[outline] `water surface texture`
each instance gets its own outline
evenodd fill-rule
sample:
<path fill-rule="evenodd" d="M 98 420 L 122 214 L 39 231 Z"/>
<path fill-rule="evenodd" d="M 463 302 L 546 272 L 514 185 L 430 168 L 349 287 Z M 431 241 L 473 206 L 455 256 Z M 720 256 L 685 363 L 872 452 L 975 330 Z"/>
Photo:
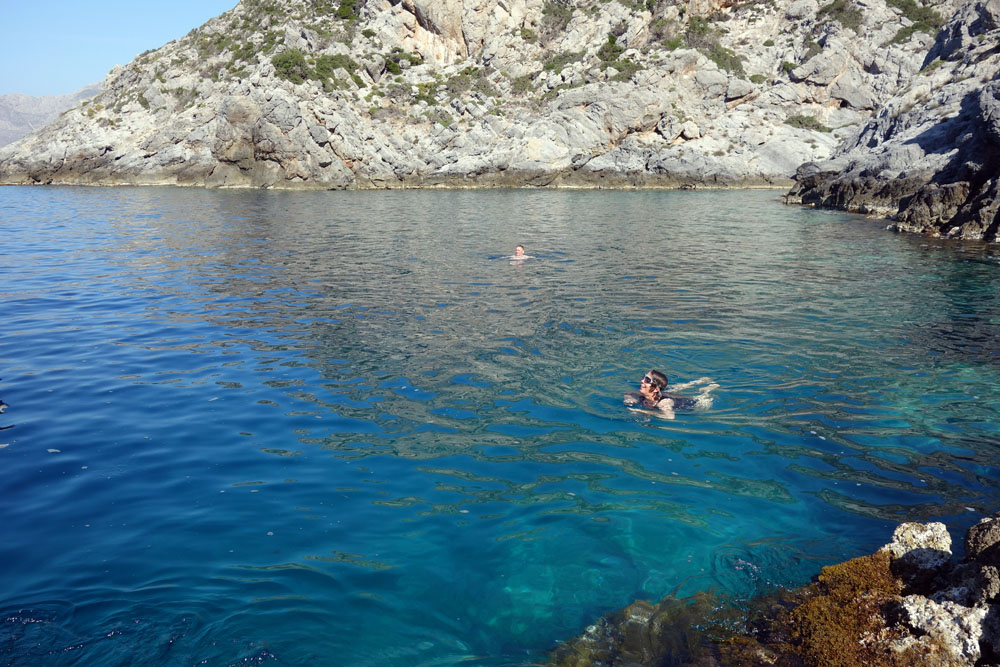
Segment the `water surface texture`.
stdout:
<path fill-rule="evenodd" d="M 874 220 L 780 205 L 777 192 L 441 191 L 437 192 L 298 192 L 53 188 L 0 189 L 0 309 L 0 397 L 7 405 L 0 426 L 0 662 L 22 665 L 222 665 L 268 662 L 302 665 L 528 665 L 602 615 L 632 601 L 711 590 L 738 598 L 805 581 L 823 565 L 866 553 L 884 544 L 900 520 L 944 520 L 955 535 L 998 506 L 1000 438 L 1000 248 L 888 233 Z M 621 399 L 651 367 L 681 382 L 707 375 L 720 384 L 713 408 L 667 420 L 626 410 Z M 514 264 L 506 258 L 518 242 L 535 258 Z"/>

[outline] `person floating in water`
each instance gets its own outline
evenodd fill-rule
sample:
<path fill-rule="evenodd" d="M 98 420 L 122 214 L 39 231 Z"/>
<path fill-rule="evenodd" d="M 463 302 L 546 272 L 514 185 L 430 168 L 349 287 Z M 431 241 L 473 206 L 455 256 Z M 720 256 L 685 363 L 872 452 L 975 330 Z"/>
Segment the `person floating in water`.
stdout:
<path fill-rule="evenodd" d="M 514 254 L 509 259 L 516 260 L 522 260 L 531 258 L 533 257 L 525 254 L 525 249 L 523 245 L 518 244 L 514 250 Z"/>
<path fill-rule="evenodd" d="M 668 386 L 667 376 L 658 370 L 650 370 L 645 374 L 640 383 L 639 392 L 627 392 L 624 397 L 625 405 L 635 409 L 658 410 L 664 417 L 673 419 L 675 410 L 683 410 L 706 409 L 710 408 L 714 399 L 710 395 L 711 391 L 719 386 L 709 378 L 705 377 L 686 383 L 675 385 L 669 388 L 672 392 L 683 390 L 701 384 L 706 384 L 699 391 L 695 398 L 686 397 L 678 394 L 667 392 Z"/>

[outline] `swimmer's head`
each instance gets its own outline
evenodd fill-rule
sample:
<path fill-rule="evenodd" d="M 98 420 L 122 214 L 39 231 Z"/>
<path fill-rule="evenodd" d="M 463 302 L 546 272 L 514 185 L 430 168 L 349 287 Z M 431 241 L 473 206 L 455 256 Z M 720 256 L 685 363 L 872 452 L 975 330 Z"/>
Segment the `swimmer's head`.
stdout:
<path fill-rule="evenodd" d="M 525 254 L 525 250 L 523 245 L 517 245 L 515 248 L 514 255 L 517 256 L 521 256 Z"/>
<path fill-rule="evenodd" d="M 668 383 L 666 375 L 659 371 L 655 370 L 649 370 L 644 376 L 641 381 L 641 384 L 648 384 L 657 390 L 661 390 L 667 387 Z"/>

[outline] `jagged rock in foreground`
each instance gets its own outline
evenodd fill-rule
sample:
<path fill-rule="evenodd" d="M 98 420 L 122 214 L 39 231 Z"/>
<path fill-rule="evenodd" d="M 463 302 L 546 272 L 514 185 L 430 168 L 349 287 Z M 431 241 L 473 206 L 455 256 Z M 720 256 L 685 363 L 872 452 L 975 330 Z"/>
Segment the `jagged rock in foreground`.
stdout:
<path fill-rule="evenodd" d="M 1000 45 L 1000 0 L 970 2 L 960 9 L 939 34 L 918 75 L 827 161 L 802 165 L 796 176 L 797 183 L 785 201 L 837 208 L 892 218 L 891 229 L 955 238 L 1000 241 Z"/>
<path fill-rule="evenodd" d="M 766 665 L 820 667 L 839 665 L 911 667 L 948 667 L 1000 665 L 1000 513 L 970 528 L 965 539 L 965 556 L 960 562 L 953 559 L 950 537 L 943 523 L 905 523 L 896 528 L 891 542 L 872 555 L 824 568 L 815 582 L 802 589 L 757 602 L 750 612 L 738 615 L 731 607 L 706 597 L 689 600 L 666 599 L 655 606 L 641 600 L 595 623 L 582 635 L 553 651 L 553 662 L 559 666 L 693 665 Z"/>
<path fill-rule="evenodd" d="M 0 183 L 163 184 L 218 187 L 359 188 L 554 185 L 601 187 L 787 186 L 800 163 L 827 159 L 837 145 L 911 84 L 934 43 L 937 20 L 952 16 L 963 0 L 926 0 L 934 9 L 901 0 L 725 0 L 242 0 L 232 11 L 108 74 L 101 95 L 67 112 L 47 128 L 0 151 Z"/>

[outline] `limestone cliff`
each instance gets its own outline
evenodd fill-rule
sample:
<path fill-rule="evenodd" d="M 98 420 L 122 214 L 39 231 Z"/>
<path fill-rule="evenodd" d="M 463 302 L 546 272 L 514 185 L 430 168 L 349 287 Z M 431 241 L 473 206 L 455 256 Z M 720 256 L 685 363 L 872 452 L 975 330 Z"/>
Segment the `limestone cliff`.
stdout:
<path fill-rule="evenodd" d="M 797 184 L 788 197 L 790 202 L 840 208 L 892 218 L 892 229 L 942 236 L 993 241 L 1000 241 L 1000 0 L 965 3 L 940 32 L 917 73 L 825 163 L 802 165 Z"/>
<path fill-rule="evenodd" d="M 0 183 L 169 184 L 228 187 L 339 188 L 523 185 L 695 187 L 789 185 L 798 165 L 828 158 L 843 141 L 858 141 L 859 128 L 891 108 L 924 74 L 932 49 L 945 49 L 937 28 L 967 2 L 955 0 L 918 4 L 909 0 L 670 0 L 243 0 L 235 8 L 186 35 L 109 72 L 99 96 L 70 110 L 41 131 L 0 151 Z M 962 77 L 968 71 L 951 65 L 937 69 L 939 77 Z"/>

